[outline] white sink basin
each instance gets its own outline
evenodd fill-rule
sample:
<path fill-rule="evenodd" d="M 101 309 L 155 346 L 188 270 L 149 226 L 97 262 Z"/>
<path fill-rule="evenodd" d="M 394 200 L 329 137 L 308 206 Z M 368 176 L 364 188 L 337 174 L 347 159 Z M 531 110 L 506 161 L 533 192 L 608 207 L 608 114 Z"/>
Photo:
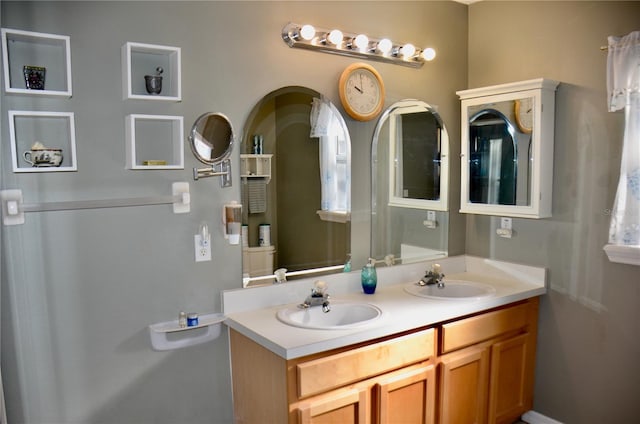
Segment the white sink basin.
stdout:
<path fill-rule="evenodd" d="M 445 286 L 439 289 L 436 285 L 420 286 L 415 283 L 405 286 L 405 291 L 410 294 L 420 297 L 443 300 L 477 300 L 494 295 L 496 290 L 491 286 L 482 283 L 459 280 L 444 280 Z"/>
<path fill-rule="evenodd" d="M 315 306 L 305 309 L 301 309 L 294 305 L 280 310 L 276 313 L 277 319 L 286 324 L 297 327 L 312 329 L 336 330 L 347 329 L 364 326 L 372 323 L 382 316 L 382 311 L 376 306 L 366 303 L 330 303 L 331 311 L 324 313 L 321 306 Z"/>

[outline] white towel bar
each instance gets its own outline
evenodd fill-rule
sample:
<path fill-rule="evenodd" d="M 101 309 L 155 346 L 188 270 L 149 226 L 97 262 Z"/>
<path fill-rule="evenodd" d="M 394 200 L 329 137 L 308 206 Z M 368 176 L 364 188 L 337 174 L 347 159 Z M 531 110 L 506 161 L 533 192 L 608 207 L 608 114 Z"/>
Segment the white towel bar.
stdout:
<path fill-rule="evenodd" d="M 173 204 L 173 209 L 174 213 L 188 213 L 190 210 L 190 196 L 189 183 L 185 182 L 176 182 L 172 184 L 172 195 L 163 196 L 132 198 L 116 199 L 83 200 L 73 201 L 47 202 L 27 204 L 23 203 L 22 190 L 18 189 L 0 191 L 0 199 L 2 203 L 3 225 L 17 225 L 25 223 L 24 213 L 29 212 L 40 212 L 87 209 L 122 207 L 154 205 L 165 204 Z"/>

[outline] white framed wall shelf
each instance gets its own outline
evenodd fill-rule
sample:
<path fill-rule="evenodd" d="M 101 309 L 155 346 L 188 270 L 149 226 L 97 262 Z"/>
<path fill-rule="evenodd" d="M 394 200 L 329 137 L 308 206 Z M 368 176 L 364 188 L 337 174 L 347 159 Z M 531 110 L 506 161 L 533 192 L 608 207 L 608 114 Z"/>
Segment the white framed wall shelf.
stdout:
<path fill-rule="evenodd" d="M 184 155 L 183 144 L 184 125 L 182 116 L 147 115 L 139 114 L 126 115 L 126 165 L 128 169 L 139 170 L 162 169 L 184 169 Z"/>
<path fill-rule="evenodd" d="M 13 171 L 17 173 L 77 171 L 75 131 L 74 112 L 19 111 L 11 110 L 8 112 L 9 120 Z"/>
<path fill-rule="evenodd" d="M 2 28 L 1 32 L 2 40 L 3 69 L 6 93 L 21 94 L 40 96 L 54 96 L 71 97 L 72 93 L 70 42 L 70 37 L 68 36 Z"/>
<path fill-rule="evenodd" d="M 181 48 L 175 47 L 131 42 L 122 45 L 123 99 L 181 101 Z M 161 77 L 159 82 L 155 78 L 155 83 L 151 85 L 152 77 Z"/>
<path fill-rule="evenodd" d="M 271 178 L 271 166 L 272 154 L 240 154 L 241 164 L 241 178 L 265 178 L 269 182 Z"/>

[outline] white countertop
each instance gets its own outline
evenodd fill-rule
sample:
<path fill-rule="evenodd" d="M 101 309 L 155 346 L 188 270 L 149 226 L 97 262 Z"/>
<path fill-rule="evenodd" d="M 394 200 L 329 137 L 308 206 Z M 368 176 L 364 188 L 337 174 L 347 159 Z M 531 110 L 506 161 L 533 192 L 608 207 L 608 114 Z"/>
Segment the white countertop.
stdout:
<path fill-rule="evenodd" d="M 349 301 L 365 302 L 375 305 L 383 311 L 383 317 L 363 327 L 341 330 L 323 330 L 299 328 L 282 323 L 276 317 L 276 312 L 284 307 L 301 303 L 309 292 L 315 279 L 308 279 L 260 288 L 231 290 L 223 292 L 223 302 L 226 318 L 225 324 L 285 359 L 291 359 L 370 340 L 437 323 L 537 296 L 546 294 L 546 269 L 466 256 L 461 256 L 438 260 L 447 279 L 473 281 L 492 285 L 496 291 L 493 296 L 475 300 L 437 300 L 419 297 L 407 293 L 404 289 L 405 285 L 417 282 L 434 261 L 378 269 L 378 288 L 372 296 L 362 293 L 359 284 L 359 272 L 322 277 L 329 285 L 332 302 Z"/>

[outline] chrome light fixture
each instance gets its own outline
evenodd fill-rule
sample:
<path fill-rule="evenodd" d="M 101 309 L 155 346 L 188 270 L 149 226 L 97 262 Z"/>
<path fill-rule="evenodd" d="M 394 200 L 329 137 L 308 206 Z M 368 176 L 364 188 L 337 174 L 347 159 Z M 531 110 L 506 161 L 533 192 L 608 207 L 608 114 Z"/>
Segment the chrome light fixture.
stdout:
<path fill-rule="evenodd" d="M 363 34 L 348 33 L 337 29 L 331 29 L 315 28 L 310 24 L 301 25 L 294 23 L 289 23 L 282 29 L 282 39 L 291 47 L 301 48 L 354 57 L 396 64 L 410 67 L 419 68 L 427 61 L 433 60 L 437 54 L 433 48 L 420 49 L 409 43 L 395 43 L 387 38 L 373 38 Z"/>

